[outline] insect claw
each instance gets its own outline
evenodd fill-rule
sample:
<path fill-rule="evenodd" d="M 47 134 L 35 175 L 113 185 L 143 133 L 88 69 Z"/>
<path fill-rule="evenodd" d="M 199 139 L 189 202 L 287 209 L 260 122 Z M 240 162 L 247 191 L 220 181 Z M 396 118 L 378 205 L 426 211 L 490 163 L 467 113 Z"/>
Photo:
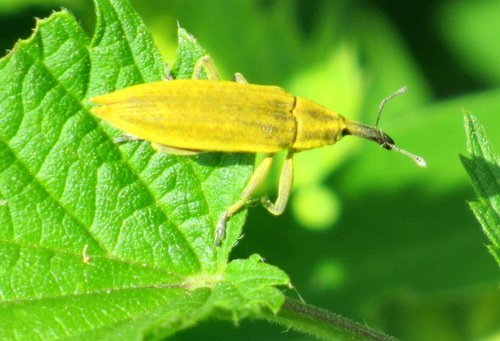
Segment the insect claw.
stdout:
<path fill-rule="evenodd" d="M 267 208 L 273 206 L 273 204 L 271 200 L 267 196 L 263 196 L 261 199 L 261 203 L 263 207 Z"/>
<path fill-rule="evenodd" d="M 222 242 L 223 239 L 224 241 L 225 235 L 226 225 L 228 217 L 228 212 L 224 211 L 221 215 L 217 223 L 215 231 L 214 245 L 218 247 L 220 247 Z"/>

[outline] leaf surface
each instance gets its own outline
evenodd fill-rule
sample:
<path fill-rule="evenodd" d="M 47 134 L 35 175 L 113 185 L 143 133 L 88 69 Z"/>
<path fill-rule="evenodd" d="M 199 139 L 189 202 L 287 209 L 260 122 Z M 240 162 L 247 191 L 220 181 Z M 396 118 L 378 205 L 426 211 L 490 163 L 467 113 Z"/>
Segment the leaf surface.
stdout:
<path fill-rule="evenodd" d="M 31 38 L 17 43 L 13 50 L 0 61 L 0 80 L 3 86 L 0 100 L 0 335 L 12 339 L 83 338 L 141 338 L 147 335 L 169 335 L 217 312 L 235 319 L 258 313 L 263 308 L 277 312 L 285 297 L 275 286 L 288 284 L 288 278 L 282 271 L 261 261 L 259 256 L 228 262 L 229 252 L 240 236 L 245 213 L 238 214 L 228 223 L 228 235 L 220 249 L 213 245 L 215 223 L 221 211 L 236 199 L 252 171 L 253 157 L 249 155 L 207 154 L 194 157 L 177 157 L 154 151 L 147 141 L 115 144 L 113 138 L 123 133 L 90 115 L 90 97 L 134 84 L 160 80 L 164 72 L 164 65 L 142 21 L 126 1 L 97 0 L 97 25 L 91 41 L 68 12 L 60 11 L 39 22 Z M 186 31 L 179 29 L 179 54 L 175 70 L 178 77 L 185 77 L 197 58 L 206 53 Z"/>

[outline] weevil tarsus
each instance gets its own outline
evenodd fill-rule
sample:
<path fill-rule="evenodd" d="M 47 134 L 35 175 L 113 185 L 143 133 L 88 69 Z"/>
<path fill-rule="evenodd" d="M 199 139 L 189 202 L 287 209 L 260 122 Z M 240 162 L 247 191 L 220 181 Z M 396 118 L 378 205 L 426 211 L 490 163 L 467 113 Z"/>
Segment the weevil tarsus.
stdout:
<path fill-rule="evenodd" d="M 222 241 L 225 239 L 226 230 L 226 226 L 228 218 L 229 218 L 227 209 L 221 213 L 221 214 L 216 225 L 214 240 L 214 245 L 218 247 L 221 246 Z"/>
<path fill-rule="evenodd" d="M 238 83 L 245 84 L 249 83 L 248 82 L 245 78 L 241 73 L 235 73 L 233 77 L 233 80 Z"/>
<path fill-rule="evenodd" d="M 293 152 L 289 151 L 284 162 L 282 166 L 281 173 L 279 179 L 278 195 L 276 200 L 274 203 L 267 197 L 263 197 L 261 200 L 262 204 L 271 214 L 276 215 L 281 215 L 284 211 L 291 193 L 293 182 Z"/>
<path fill-rule="evenodd" d="M 88 244 L 85 244 L 82 251 L 82 257 L 83 263 L 88 264 L 90 263 L 90 257 L 88 253 Z"/>

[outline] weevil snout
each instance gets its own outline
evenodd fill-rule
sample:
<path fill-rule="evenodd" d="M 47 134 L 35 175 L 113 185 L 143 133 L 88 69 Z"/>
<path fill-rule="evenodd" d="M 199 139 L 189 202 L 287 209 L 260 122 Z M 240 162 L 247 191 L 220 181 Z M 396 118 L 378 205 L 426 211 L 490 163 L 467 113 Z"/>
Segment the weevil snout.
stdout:
<path fill-rule="evenodd" d="M 379 129 L 361 123 L 347 121 L 346 126 L 342 131 L 342 136 L 351 135 L 360 137 L 374 142 L 378 144 L 385 149 L 391 150 L 395 143 L 393 139 L 385 133 Z"/>

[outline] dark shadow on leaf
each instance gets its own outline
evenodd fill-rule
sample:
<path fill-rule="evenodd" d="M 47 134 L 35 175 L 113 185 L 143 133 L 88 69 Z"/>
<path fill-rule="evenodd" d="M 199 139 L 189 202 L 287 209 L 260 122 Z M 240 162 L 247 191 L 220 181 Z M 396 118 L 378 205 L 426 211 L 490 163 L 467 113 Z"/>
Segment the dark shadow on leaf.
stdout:
<path fill-rule="evenodd" d="M 241 153 L 216 153 L 211 152 L 207 153 L 202 153 L 193 157 L 193 160 L 203 166 L 212 167 L 225 167 L 237 165 L 241 165 L 246 166 L 254 164 L 255 154 Z"/>
<path fill-rule="evenodd" d="M 491 199 L 500 193 L 500 168 L 498 164 L 492 163 L 482 158 L 475 157 L 469 158 L 460 154 L 460 159 L 470 178 L 476 190 L 480 196 Z"/>

